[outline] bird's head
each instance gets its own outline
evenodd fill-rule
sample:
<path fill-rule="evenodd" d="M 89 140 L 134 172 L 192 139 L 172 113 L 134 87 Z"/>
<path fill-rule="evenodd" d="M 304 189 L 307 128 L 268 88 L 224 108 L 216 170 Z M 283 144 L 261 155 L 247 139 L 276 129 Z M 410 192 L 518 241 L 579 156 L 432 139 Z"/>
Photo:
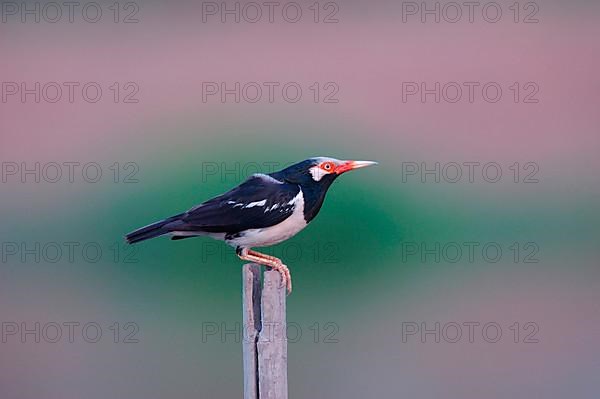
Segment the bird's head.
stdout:
<path fill-rule="evenodd" d="M 279 172 L 282 178 L 290 182 L 303 185 L 320 186 L 326 187 L 330 186 L 333 181 L 343 173 L 365 167 L 378 164 L 376 161 L 367 161 L 341 160 L 329 157 L 314 157 L 293 165 Z"/>

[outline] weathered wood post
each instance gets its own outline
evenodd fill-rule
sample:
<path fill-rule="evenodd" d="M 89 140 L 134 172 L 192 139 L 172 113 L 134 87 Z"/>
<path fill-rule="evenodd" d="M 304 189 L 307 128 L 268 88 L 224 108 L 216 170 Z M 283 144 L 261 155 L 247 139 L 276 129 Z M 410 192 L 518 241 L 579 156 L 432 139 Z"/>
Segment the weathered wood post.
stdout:
<path fill-rule="evenodd" d="M 281 277 L 278 271 L 264 271 L 264 283 L 261 284 L 260 266 L 253 264 L 245 264 L 243 270 L 243 331 L 244 399 L 288 399 L 287 378 L 287 348 L 286 325 L 286 288 L 281 283 Z"/>

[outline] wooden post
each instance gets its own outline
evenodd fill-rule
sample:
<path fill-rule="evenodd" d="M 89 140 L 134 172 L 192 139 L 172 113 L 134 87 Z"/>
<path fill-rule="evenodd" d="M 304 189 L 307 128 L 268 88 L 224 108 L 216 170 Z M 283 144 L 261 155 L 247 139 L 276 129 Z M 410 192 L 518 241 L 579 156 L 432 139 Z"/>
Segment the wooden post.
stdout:
<path fill-rule="evenodd" d="M 286 326 L 286 288 L 281 283 L 281 277 L 278 271 L 264 271 L 264 282 L 261 287 L 260 276 L 260 267 L 255 264 L 246 264 L 243 268 L 243 316 L 244 328 L 243 351 L 244 379 L 244 399 L 288 399 L 287 378 L 287 349 Z"/>

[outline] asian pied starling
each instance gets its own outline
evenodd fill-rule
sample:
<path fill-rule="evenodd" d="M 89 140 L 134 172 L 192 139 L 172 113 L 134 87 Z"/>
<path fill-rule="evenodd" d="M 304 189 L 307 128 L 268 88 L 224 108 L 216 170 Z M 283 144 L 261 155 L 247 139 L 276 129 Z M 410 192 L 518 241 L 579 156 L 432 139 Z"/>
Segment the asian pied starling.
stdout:
<path fill-rule="evenodd" d="M 323 203 L 327 191 L 335 179 L 345 172 L 377 164 L 372 161 L 346 161 L 325 157 L 318 157 L 308 159 L 271 174 L 254 174 L 238 186 L 221 195 L 206 201 L 185 212 L 154 223 L 134 231 L 126 235 L 126 241 L 131 244 L 167 234 L 171 235 L 173 240 L 202 236 L 207 236 L 224 241 L 235 248 L 237 254 L 241 259 L 267 266 L 279 271 L 289 294 L 292 288 L 290 271 L 279 258 L 253 251 L 251 247 L 262 247 L 274 245 L 290 238 L 306 227 L 317 215 Z"/>

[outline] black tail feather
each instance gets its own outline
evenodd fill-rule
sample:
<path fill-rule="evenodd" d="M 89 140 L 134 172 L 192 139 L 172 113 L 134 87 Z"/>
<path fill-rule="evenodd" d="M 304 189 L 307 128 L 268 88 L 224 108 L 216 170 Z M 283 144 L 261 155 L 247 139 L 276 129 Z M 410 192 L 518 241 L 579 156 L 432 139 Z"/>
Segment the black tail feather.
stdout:
<path fill-rule="evenodd" d="M 136 230 L 130 233 L 125 236 L 127 243 L 132 244 L 163 235 L 171 232 L 172 231 L 167 225 L 173 222 L 178 220 L 181 215 L 177 215 L 154 223 Z"/>

